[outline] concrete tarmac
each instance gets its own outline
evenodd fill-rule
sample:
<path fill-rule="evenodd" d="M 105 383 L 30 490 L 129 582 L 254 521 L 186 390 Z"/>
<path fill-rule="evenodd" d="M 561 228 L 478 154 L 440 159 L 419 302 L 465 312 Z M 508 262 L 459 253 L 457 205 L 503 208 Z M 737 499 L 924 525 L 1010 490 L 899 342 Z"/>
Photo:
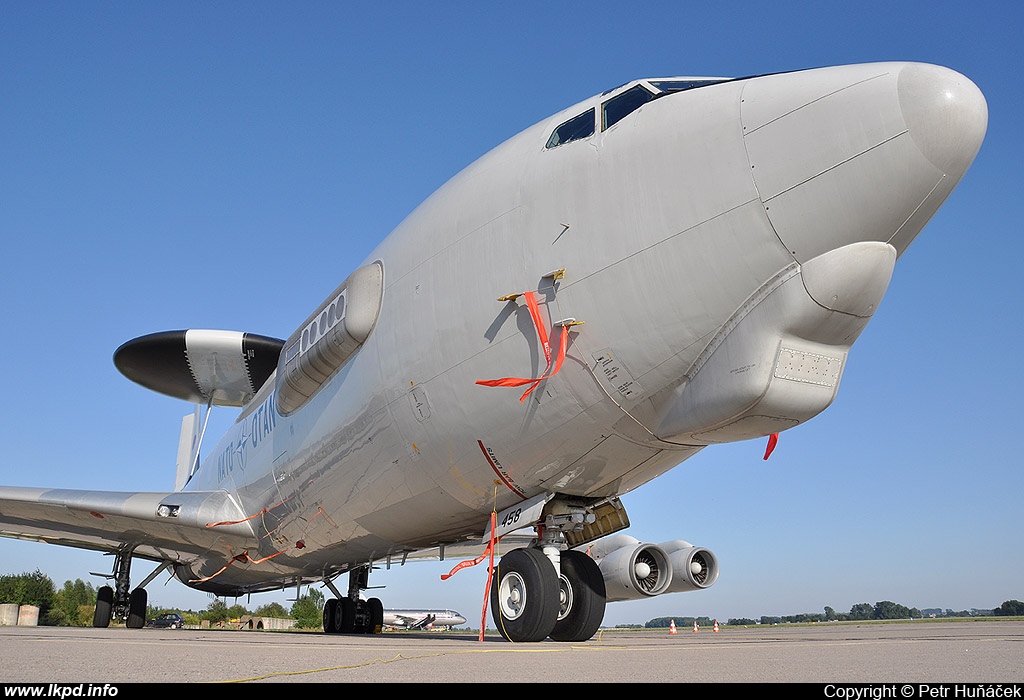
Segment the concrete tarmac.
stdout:
<path fill-rule="evenodd" d="M 68 683 L 299 682 L 594 683 L 694 683 L 749 682 L 961 684 L 1024 683 L 1024 621 L 918 622 L 876 624 L 838 624 L 725 627 L 719 632 L 681 628 L 673 635 L 666 630 L 603 630 L 586 643 L 511 644 L 491 631 L 482 642 L 473 634 L 426 632 L 390 632 L 373 636 L 339 636 L 316 633 L 216 630 L 175 630 L 107 628 L 0 627 L 0 683 L 39 682 Z"/>

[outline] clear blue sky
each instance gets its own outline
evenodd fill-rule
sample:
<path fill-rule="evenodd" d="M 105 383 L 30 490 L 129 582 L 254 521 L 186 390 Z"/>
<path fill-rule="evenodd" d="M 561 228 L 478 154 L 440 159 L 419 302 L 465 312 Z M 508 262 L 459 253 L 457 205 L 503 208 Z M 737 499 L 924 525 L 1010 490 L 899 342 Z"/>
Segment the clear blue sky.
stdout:
<path fill-rule="evenodd" d="M 118 374 L 110 357 L 119 344 L 143 333 L 182 328 L 226 328 L 285 338 L 411 209 L 456 172 L 498 143 L 565 106 L 636 77 L 671 75 L 744 75 L 854 62 L 915 59 L 950 66 L 976 81 L 989 100 L 988 137 L 966 178 L 900 262 L 886 299 L 851 353 L 836 403 L 819 417 L 782 435 L 773 457 L 764 463 L 762 440 L 712 448 L 624 498 L 637 538 L 658 542 L 681 537 L 716 552 L 722 576 L 712 590 L 610 605 L 605 624 L 640 622 L 659 615 L 728 617 L 793 614 L 888 600 L 915 607 L 988 608 L 1024 596 L 1021 430 L 1022 174 L 1022 4 L 1009 2 L 613 2 L 548 2 L 507 3 L 7 2 L 0 4 L 0 327 L 5 360 L 0 479 L 2 484 L 121 490 L 170 490 L 183 402 L 146 391 Z M 453 561 L 376 572 L 371 579 L 387 607 L 453 607 L 478 624 L 484 589 L 483 566 L 440 581 Z M 111 570 L 108 557 L 59 547 L 0 540 L 0 574 L 41 569 L 57 583 Z M 149 586 L 151 604 L 201 609 L 209 597 L 162 579 Z M 222 431 L 235 415 L 222 408 L 210 431 Z M 247 603 L 286 602 L 285 594 L 264 594 Z M 138 562 L 135 582 L 151 570 Z"/>

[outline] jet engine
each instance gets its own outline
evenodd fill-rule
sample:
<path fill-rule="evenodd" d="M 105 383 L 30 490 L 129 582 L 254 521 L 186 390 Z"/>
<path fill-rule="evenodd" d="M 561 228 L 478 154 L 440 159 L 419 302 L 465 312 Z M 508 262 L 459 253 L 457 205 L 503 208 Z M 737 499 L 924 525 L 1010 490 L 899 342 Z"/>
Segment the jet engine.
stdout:
<path fill-rule="evenodd" d="M 666 593 L 697 590 L 709 587 L 717 580 L 719 571 L 716 557 L 710 550 L 692 545 L 682 540 L 675 540 L 661 544 L 642 543 L 629 535 L 615 535 L 599 540 L 588 547 L 591 556 L 599 566 L 605 581 L 607 602 L 642 599 Z"/>
<path fill-rule="evenodd" d="M 675 540 L 658 545 L 668 553 L 672 571 L 672 580 L 666 592 L 681 592 L 704 589 L 709 587 L 717 581 L 719 570 L 717 559 L 710 550 L 700 547 L 696 547 L 683 540 Z"/>

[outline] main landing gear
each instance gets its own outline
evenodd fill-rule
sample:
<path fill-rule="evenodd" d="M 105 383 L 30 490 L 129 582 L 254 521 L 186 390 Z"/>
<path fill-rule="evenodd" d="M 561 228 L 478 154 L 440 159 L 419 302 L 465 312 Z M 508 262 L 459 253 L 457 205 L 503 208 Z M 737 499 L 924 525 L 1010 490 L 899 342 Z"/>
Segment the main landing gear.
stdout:
<path fill-rule="evenodd" d="M 495 624 L 503 638 L 515 642 L 537 642 L 549 637 L 553 640 L 575 642 L 590 639 L 597 631 L 604 617 L 606 598 L 604 579 L 598 566 L 587 554 L 576 550 L 561 551 L 552 545 L 543 548 L 514 549 L 502 556 L 494 571 L 490 603 Z"/>
<path fill-rule="evenodd" d="M 148 594 L 144 587 L 162 571 L 168 567 L 169 563 L 163 563 L 135 589 L 130 590 L 130 571 L 133 548 L 125 546 L 115 554 L 113 572 L 109 577 L 114 579 L 114 586 L 101 586 L 97 592 L 97 600 L 92 627 L 103 628 L 108 627 L 112 619 L 123 621 L 128 628 L 141 628 L 145 626 L 148 600 Z"/>
<path fill-rule="evenodd" d="M 380 634 L 383 628 L 383 603 L 377 598 L 362 600 L 359 596 L 359 592 L 368 587 L 369 565 L 350 570 L 348 595 L 344 596 L 338 591 L 330 580 L 323 581 L 337 597 L 326 600 L 323 611 L 323 630 L 329 634 Z"/>

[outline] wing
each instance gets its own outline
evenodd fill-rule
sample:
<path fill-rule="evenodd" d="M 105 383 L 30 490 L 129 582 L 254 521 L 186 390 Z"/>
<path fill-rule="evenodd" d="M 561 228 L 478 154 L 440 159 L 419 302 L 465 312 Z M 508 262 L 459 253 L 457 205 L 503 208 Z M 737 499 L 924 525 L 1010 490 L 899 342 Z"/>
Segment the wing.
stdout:
<path fill-rule="evenodd" d="M 426 616 L 417 618 L 417 619 L 408 621 L 408 628 L 412 630 L 423 629 L 433 621 L 433 616 L 427 614 Z"/>
<path fill-rule="evenodd" d="M 393 626 L 397 627 L 401 627 L 410 628 L 411 626 L 412 620 L 406 616 L 400 615 L 394 615 Z"/>
<path fill-rule="evenodd" d="M 384 619 L 385 624 L 393 627 L 413 630 L 422 629 L 431 623 L 435 620 L 435 616 L 428 613 L 416 616 L 393 612 L 385 612 Z"/>
<path fill-rule="evenodd" d="M 406 552 L 375 560 L 375 564 L 383 566 L 389 566 L 396 563 L 431 560 L 432 561 L 455 561 L 466 558 L 470 559 L 487 554 L 487 542 L 473 541 L 446 544 L 442 549 L 436 546 Z M 497 542 L 495 548 L 495 560 L 499 559 L 502 554 L 512 549 L 530 546 L 536 542 L 536 537 L 530 530 L 522 529 L 502 536 Z"/>
<path fill-rule="evenodd" d="M 135 548 L 132 555 L 159 561 L 185 562 L 212 555 L 229 558 L 258 545 L 252 529 L 238 505 L 226 491 L 194 492 L 119 492 L 19 487 L 0 487 L 0 536 L 37 541 L 107 552 L 117 552 L 127 546 Z"/>

